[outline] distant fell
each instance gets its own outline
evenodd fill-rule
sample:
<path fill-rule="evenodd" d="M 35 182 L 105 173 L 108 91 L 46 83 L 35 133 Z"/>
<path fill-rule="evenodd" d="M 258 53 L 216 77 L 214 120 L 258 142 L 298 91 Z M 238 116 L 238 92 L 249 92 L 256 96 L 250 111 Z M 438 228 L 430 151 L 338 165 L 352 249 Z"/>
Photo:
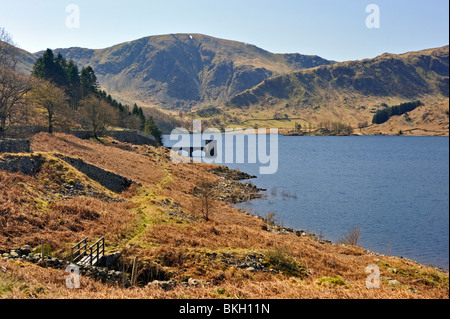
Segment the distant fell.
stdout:
<path fill-rule="evenodd" d="M 306 109 L 316 109 L 331 106 L 331 104 L 340 103 L 342 107 L 358 107 L 362 100 L 384 98 L 389 99 L 412 100 L 429 96 L 444 98 L 449 98 L 449 45 L 439 48 L 407 53 L 399 55 L 386 53 L 373 59 L 345 62 L 303 70 L 297 71 L 267 79 L 255 87 L 232 98 L 229 105 L 237 107 L 283 103 L 288 103 L 295 108 Z"/>
<path fill-rule="evenodd" d="M 301 69 L 333 64 L 334 62 L 315 56 L 296 54 L 274 54 L 252 45 L 240 42 L 220 39 L 200 34 L 169 34 L 171 35 L 152 36 L 116 45 L 108 48 L 96 50 L 77 48 L 58 49 L 54 51 L 82 66 L 90 65 L 94 68 L 101 86 L 115 97 L 129 104 L 136 103 L 143 106 L 158 106 L 166 109 L 185 110 L 201 106 L 218 105 L 227 101 L 235 95 L 253 87 L 268 78 Z"/>
<path fill-rule="evenodd" d="M 434 123 L 439 126 L 432 129 L 443 133 L 448 126 L 449 68 L 449 45 L 437 48 L 396 55 L 386 53 L 375 58 L 356 61 L 351 61 L 320 66 L 308 69 L 295 71 L 267 79 L 250 89 L 238 94 L 221 108 L 244 125 L 255 125 L 264 124 L 261 120 L 267 121 L 281 116 L 286 120 L 269 125 L 294 129 L 294 120 L 305 125 L 317 125 L 322 122 L 331 121 L 339 121 L 356 127 L 365 122 L 371 123 L 375 113 L 387 107 L 418 100 L 426 104 L 416 110 L 418 118 L 425 117 L 429 120 L 429 112 L 436 113 L 438 117 Z M 425 122 L 419 120 L 406 123 L 401 129 L 416 129 Z M 372 132 L 397 133 L 399 125 L 395 125 L 387 132 L 381 128 Z M 446 100 L 447 107 L 441 105 Z"/>

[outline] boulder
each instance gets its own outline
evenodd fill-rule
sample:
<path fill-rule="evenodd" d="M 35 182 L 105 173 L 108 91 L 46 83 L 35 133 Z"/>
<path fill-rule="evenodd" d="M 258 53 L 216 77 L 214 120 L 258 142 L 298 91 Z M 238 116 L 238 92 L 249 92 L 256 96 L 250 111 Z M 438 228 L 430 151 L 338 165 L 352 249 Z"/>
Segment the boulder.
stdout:
<path fill-rule="evenodd" d="M 17 258 L 21 256 L 20 252 L 16 250 L 11 250 L 10 253 L 10 258 Z"/>
<path fill-rule="evenodd" d="M 172 280 L 166 281 L 160 281 L 156 280 L 151 282 L 147 285 L 154 287 L 159 287 L 164 290 L 168 290 L 172 289 L 176 287 L 178 283 L 177 282 Z"/>
<path fill-rule="evenodd" d="M 189 278 L 188 281 L 188 285 L 192 287 L 197 287 L 205 285 L 203 281 L 191 278 Z"/>
<path fill-rule="evenodd" d="M 395 280 L 389 280 L 388 283 L 390 286 L 396 286 L 401 284 L 399 281 Z"/>
<path fill-rule="evenodd" d="M 103 256 L 100 259 L 98 265 L 103 267 L 112 268 L 114 268 L 111 266 L 114 266 L 120 258 L 121 254 L 120 252 L 117 252 L 112 254 Z"/>
<path fill-rule="evenodd" d="M 24 255 L 29 255 L 31 253 L 32 249 L 32 247 L 28 245 L 26 245 L 22 247 L 21 246 L 20 250 L 23 256 Z"/>

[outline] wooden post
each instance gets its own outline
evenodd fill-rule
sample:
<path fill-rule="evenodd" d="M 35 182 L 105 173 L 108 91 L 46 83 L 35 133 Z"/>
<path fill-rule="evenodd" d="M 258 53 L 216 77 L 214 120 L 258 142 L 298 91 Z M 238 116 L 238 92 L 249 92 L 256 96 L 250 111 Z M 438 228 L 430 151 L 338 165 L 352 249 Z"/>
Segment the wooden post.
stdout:
<path fill-rule="evenodd" d="M 44 241 L 41 241 L 41 262 L 44 267 L 45 265 L 45 252 Z"/>
<path fill-rule="evenodd" d="M 136 256 L 134 260 L 132 269 L 131 284 L 133 287 L 136 283 L 137 275 L 137 268 L 138 260 L 138 256 Z"/>

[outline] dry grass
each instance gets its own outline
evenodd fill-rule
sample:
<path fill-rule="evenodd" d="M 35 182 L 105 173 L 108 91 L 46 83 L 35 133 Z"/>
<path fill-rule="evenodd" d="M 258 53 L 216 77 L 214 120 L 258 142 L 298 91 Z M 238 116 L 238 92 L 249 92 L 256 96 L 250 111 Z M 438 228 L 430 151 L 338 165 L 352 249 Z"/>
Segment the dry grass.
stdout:
<path fill-rule="evenodd" d="M 81 158 L 87 162 L 95 165 L 103 169 L 111 171 L 140 183 L 153 184 L 161 182 L 165 175 L 158 167 L 158 158 L 149 158 L 131 151 L 127 151 L 111 145 L 98 143 L 79 139 L 71 135 L 66 134 L 50 135 L 45 133 L 41 133 L 34 136 L 32 140 L 32 149 L 36 152 L 58 152 L 73 157 Z"/>
<path fill-rule="evenodd" d="M 243 214 L 219 201 L 211 201 L 214 213 L 206 223 L 199 212 L 192 211 L 192 201 L 200 200 L 193 195 L 193 189 L 206 181 L 213 182 L 219 178 L 209 172 L 212 166 L 203 164 L 172 164 L 166 150 L 143 146 L 135 148 L 120 144 L 102 144 L 91 141 L 83 141 L 71 136 L 39 134 L 33 138 L 32 149 L 44 152 L 57 152 L 80 157 L 84 160 L 132 179 L 142 184 L 116 196 L 124 198 L 126 203 L 86 197 L 61 197 L 48 191 L 38 177 L 0 172 L 0 251 L 26 244 L 36 246 L 43 240 L 54 249 L 60 249 L 87 236 L 94 238 L 105 236 L 109 250 L 122 250 L 129 259 L 139 255 L 141 277 L 168 277 L 181 281 L 191 278 L 201 279 L 211 284 L 194 288 L 180 286 L 168 291 L 146 287 L 128 289 L 102 284 L 86 277 L 82 278 L 81 289 L 71 290 L 65 287 L 66 272 L 0 260 L 0 298 L 180 298 L 416 298 L 449 298 L 448 274 L 401 258 L 374 255 L 359 247 L 322 243 L 306 236 L 280 235 L 266 231 L 265 223 L 259 218 Z M 287 267 L 284 273 L 252 272 L 232 266 L 210 255 L 232 254 L 239 259 L 256 252 L 264 254 L 275 267 Z M 365 282 L 367 276 L 366 267 L 372 264 L 378 265 L 382 276 L 398 280 L 401 284 L 394 287 L 383 281 L 380 289 L 366 289 Z M 289 269 L 296 263 L 303 266 L 307 274 L 293 272 L 294 276 L 289 275 Z M 334 279 L 341 278 L 345 285 L 324 284 Z M 179 215 L 169 215 L 174 206 Z M 197 219 L 185 217 L 196 214 Z"/>
<path fill-rule="evenodd" d="M 46 244 L 54 249 L 66 248 L 67 243 L 75 242 L 87 236 L 92 238 L 105 236 L 110 242 L 117 242 L 120 237 L 128 232 L 130 223 L 136 217 L 130 209 L 134 206 L 130 203 L 107 202 L 97 198 L 77 197 L 68 200 L 60 201 L 47 191 L 39 188 L 38 183 L 31 177 L 18 174 L 12 174 L 4 172 L 0 172 L 0 225 L 0 251 L 18 247 L 25 244 L 36 246 L 43 240 Z"/>
<path fill-rule="evenodd" d="M 225 113 L 236 119 L 232 122 L 226 123 L 226 127 L 239 128 L 278 128 L 281 134 L 292 132 L 296 123 L 300 123 L 304 131 L 308 132 L 309 124 L 314 131 L 320 123 L 330 121 L 338 121 L 352 126 L 356 135 L 396 135 L 401 131 L 405 135 L 449 136 L 449 98 L 438 99 L 428 96 L 420 100 L 426 104 L 405 115 L 392 117 L 388 122 L 378 125 L 372 124 L 374 112 L 383 109 L 381 105 L 385 103 L 391 106 L 400 104 L 408 101 L 396 98 L 378 98 L 358 95 L 346 97 L 344 101 L 339 97 L 323 96 L 322 101 L 326 101 L 327 106 L 322 105 L 318 110 L 286 108 L 286 100 L 274 105 L 270 103 L 252 106 L 244 113 L 232 109 L 224 108 Z M 273 116 L 275 112 L 289 115 L 289 119 L 274 120 Z M 370 123 L 366 128 L 359 129 L 358 125 L 364 122 Z M 321 101 L 316 104 L 321 105 Z"/>
<path fill-rule="evenodd" d="M 229 269 L 224 272 L 220 283 L 195 288 L 177 287 L 169 291 L 165 291 L 159 288 L 146 287 L 142 288 L 124 289 L 116 286 L 106 285 L 87 277 L 81 277 L 81 289 L 68 289 L 65 285 L 65 279 L 67 275 L 63 270 L 46 269 L 31 265 L 8 263 L 0 260 L 0 267 L 7 270 L 0 272 L 0 297 L 11 299 L 36 298 L 45 299 L 126 299 L 130 298 L 143 299 L 167 299 L 192 298 L 199 299 L 226 298 L 255 299 L 259 298 L 276 299 L 392 299 L 449 298 L 444 293 L 436 291 L 426 294 L 419 292 L 414 293 L 408 288 L 393 288 L 383 284 L 379 289 L 366 289 L 364 280 L 352 281 L 348 286 L 332 285 L 323 285 L 315 278 L 305 280 L 257 274 L 249 276 L 244 270 L 234 269 Z"/>
<path fill-rule="evenodd" d="M 378 125 L 372 125 L 362 130 L 362 134 L 366 134 L 368 135 L 381 133 L 387 135 L 396 135 L 401 131 L 403 135 L 445 136 L 449 136 L 449 118 L 448 114 L 449 108 L 449 99 L 442 101 L 431 101 L 409 113 L 407 115 L 395 116 L 391 118 L 388 122 Z"/>

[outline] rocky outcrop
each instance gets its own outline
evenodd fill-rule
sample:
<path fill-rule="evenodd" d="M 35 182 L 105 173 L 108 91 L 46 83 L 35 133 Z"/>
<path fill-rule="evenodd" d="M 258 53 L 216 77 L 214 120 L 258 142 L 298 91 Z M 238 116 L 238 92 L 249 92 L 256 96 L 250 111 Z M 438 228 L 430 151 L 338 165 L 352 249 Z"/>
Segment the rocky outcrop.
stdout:
<path fill-rule="evenodd" d="M 233 204 L 245 202 L 254 199 L 258 198 L 262 198 L 264 196 L 260 192 L 266 189 L 261 189 L 250 183 L 242 183 L 234 180 L 230 180 L 223 177 L 220 177 L 216 183 L 209 185 L 201 187 L 194 187 L 194 195 L 197 197 L 201 197 L 205 192 L 205 188 L 208 189 L 208 195 L 211 199 L 218 200 Z"/>
<path fill-rule="evenodd" d="M 148 283 L 147 286 L 155 288 L 157 287 L 162 289 L 165 290 L 169 290 L 173 289 L 178 286 L 183 287 L 195 288 L 200 287 L 204 287 L 210 285 L 210 283 L 205 281 L 199 280 L 200 279 L 189 278 L 188 280 L 179 282 L 180 281 L 172 280 L 163 281 L 159 280 L 155 280 L 153 281 Z"/>
<path fill-rule="evenodd" d="M 259 188 L 249 182 L 244 183 L 239 181 L 256 178 L 256 177 L 240 171 L 238 170 L 230 169 L 225 166 L 219 166 L 211 172 L 221 177 L 216 183 L 203 187 L 208 187 L 211 191 L 208 193 L 215 199 L 234 204 L 248 201 L 253 199 L 260 198 L 264 196 L 260 191 L 265 191 L 265 189 Z M 201 187 L 196 187 L 194 190 L 194 196 L 200 196 L 203 191 Z"/>
<path fill-rule="evenodd" d="M 256 176 L 251 175 L 236 169 L 231 169 L 226 166 L 221 165 L 212 171 L 215 174 L 221 177 L 231 180 L 236 180 L 236 181 L 252 179 L 256 178 Z"/>

